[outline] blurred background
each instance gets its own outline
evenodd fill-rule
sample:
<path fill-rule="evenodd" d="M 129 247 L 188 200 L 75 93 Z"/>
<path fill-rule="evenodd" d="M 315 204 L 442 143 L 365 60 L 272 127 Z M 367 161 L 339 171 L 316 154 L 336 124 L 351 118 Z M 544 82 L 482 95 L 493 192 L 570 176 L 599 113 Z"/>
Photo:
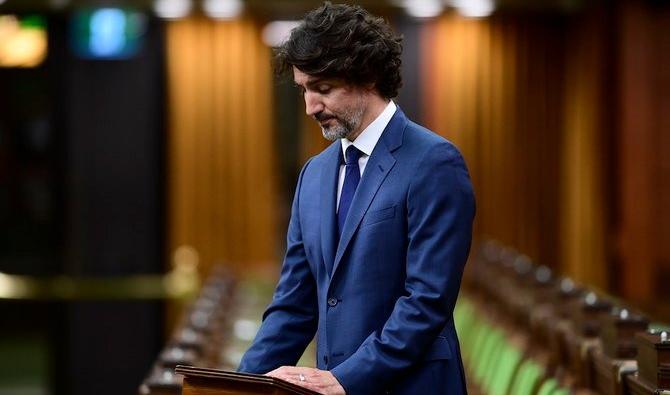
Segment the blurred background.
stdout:
<path fill-rule="evenodd" d="M 273 75 L 271 47 L 280 43 L 305 12 L 321 4 L 311 0 L 0 0 L 0 394 L 130 394 L 135 392 L 180 319 L 184 307 L 217 265 L 239 284 L 236 298 L 237 314 L 249 314 L 237 331 L 256 325 L 279 271 L 294 182 L 303 162 L 327 146 L 317 125 L 304 115 L 304 103 L 290 80 Z M 387 19 L 404 38 L 403 87 L 396 101 L 408 116 L 459 145 L 468 163 L 478 202 L 475 240 L 493 240 L 564 276 L 631 304 L 658 321 L 670 322 L 670 157 L 665 156 L 670 146 L 670 3 L 660 0 L 371 0 L 356 2 Z"/>

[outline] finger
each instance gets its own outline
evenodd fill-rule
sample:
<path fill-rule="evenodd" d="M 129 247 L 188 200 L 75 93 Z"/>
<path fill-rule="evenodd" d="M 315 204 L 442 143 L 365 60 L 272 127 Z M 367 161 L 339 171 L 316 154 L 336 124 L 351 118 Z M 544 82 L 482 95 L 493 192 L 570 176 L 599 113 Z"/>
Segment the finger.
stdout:
<path fill-rule="evenodd" d="M 275 377 L 289 382 L 296 383 L 301 385 L 311 379 L 303 373 L 298 372 L 300 371 L 292 371 L 291 373 L 287 373 L 281 374 Z M 301 377 L 302 375 L 302 379 L 301 381 Z"/>
<path fill-rule="evenodd" d="M 275 369 L 269 372 L 265 373 L 266 376 L 273 376 L 279 373 L 281 368 L 276 368 L 278 369 Z"/>
<path fill-rule="evenodd" d="M 266 376 L 273 377 L 279 377 L 283 375 L 282 370 L 279 368 L 265 374 Z"/>
<path fill-rule="evenodd" d="M 322 377 L 317 374 L 312 373 L 308 372 L 302 372 L 304 380 L 300 380 L 300 375 L 296 376 L 292 376 L 291 379 L 297 381 L 299 385 L 307 388 L 315 390 L 322 389 L 326 386 L 326 382 L 323 377 Z"/>
<path fill-rule="evenodd" d="M 295 367 L 291 366 L 282 366 L 268 373 L 267 375 L 274 376 L 272 377 L 279 375 L 290 375 Z"/>
<path fill-rule="evenodd" d="M 318 392 L 318 390 L 321 386 L 319 385 L 321 380 L 316 376 L 308 372 L 303 369 L 294 369 L 291 374 L 280 377 L 282 379 L 296 385 L 314 390 Z M 303 380 L 300 379 L 302 373 Z"/>
<path fill-rule="evenodd" d="M 296 376 L 302 373 L 302 369 L 297 367 L 291 366 L 286 366 L 282 371 L 283 374 L 290 375 L 294 375 Z"/>
<path fill-rule="evenodd" d="M 294 376 L 295 377 L 290 377 L 284 380 L 301 387 L 306 388 L 317 391 L 318 392 L 317 388 L 319 388 L 319 386 L 314 383 L 307 381 L 301 381 L 297 378 Z"/>
<path fill-rule="evenodd" d="M 307 382 L 303 382 L 300 384 L 299 385 L 305 388 L 309 389 L 318 393 L 324 393 L 324 387 L 320 385 L 313 383 Z"/>
<path fill-rule="evenodd" d="M 293 375 L 283 374 L 284 375 L 279 375 L 277 378 L 287 381 L 292 381 L 294 380 L 299 381 L 297 376 Z"/>
<path fill-rule="evenodd" d="M 277 369 L 275 370 L 265 374 L 265 376 L 285 380 L 295 377 L 295 376 L 296 375 L 287 373 L 285 369 Z"/>
<path fill-rule="evenodd" d="M 309 383 L 304 381 L 300 381 L 299 379 L 295 379 L 294 377 L 288 377 L 283 380 L 300 387 L 309 388 L 308 386 L 310 385 Z"/>

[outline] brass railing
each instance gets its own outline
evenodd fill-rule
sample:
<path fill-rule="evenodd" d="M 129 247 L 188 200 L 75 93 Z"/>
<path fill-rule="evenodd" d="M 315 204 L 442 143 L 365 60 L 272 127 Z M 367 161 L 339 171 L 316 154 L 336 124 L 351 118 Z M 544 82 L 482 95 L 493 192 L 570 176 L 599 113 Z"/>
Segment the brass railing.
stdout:
<path fill-rule="evenodd" d="M 178 249 L 175 253 L 173 268 L 165 274 L 147 275 L 135 275 L 112 277 L 53 276 L 47 277 L 8 274 L 0 272 L 0 300 L 127 300 L 170 299 L 185 300 L 193 298 L 198 292 L 200 285 L 200 279 L 197 268 L 198 263 L 197 252 L 184 246 L 185 249 Z"/>

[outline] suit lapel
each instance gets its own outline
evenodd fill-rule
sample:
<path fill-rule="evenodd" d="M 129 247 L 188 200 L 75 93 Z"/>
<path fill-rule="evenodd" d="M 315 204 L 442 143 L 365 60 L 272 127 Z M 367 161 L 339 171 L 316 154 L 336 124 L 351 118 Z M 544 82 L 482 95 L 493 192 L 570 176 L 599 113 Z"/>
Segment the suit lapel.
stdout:
<path fill-rule="evenodd" d="M 332 272 L 337 238 L 336 205 L 336 198 L 339 172 L 341 151 L 341 143 L 337 141 L 329 147 L 326 156 L 326 162 L 321 174 L 320 186 L 321 196 L 321 240 L 323 257 L 326 268 L 326 272 L 330 275 Z"/>
<path fill-rule="evenodd" d="M 384 180 L 396 162 L 391 152 L 398 148 L 402 142 L 402 135 L 408 120 L 399 108 L 387 126 L 369 159 L 362 178 L 357 188 L 338 244 L 331 274 L 332 280 L 345 252 L 363 217 Z"/>

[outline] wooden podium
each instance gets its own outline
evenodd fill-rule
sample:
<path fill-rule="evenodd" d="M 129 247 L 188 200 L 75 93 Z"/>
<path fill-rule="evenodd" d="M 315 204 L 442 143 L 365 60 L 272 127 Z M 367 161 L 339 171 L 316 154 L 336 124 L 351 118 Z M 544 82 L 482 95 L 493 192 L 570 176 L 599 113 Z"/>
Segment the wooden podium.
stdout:
<path fill-rule="evenodd" d="M 318 395 L 318 393 L 282 380 L 262 375 L 242 373 L 205 368 L 179 365 L 175 370 L 176 374 L 183 375 L 182 395 L 253 395 L 257 394 L 288 395 L 296 394 L 303 395 Z"/>

